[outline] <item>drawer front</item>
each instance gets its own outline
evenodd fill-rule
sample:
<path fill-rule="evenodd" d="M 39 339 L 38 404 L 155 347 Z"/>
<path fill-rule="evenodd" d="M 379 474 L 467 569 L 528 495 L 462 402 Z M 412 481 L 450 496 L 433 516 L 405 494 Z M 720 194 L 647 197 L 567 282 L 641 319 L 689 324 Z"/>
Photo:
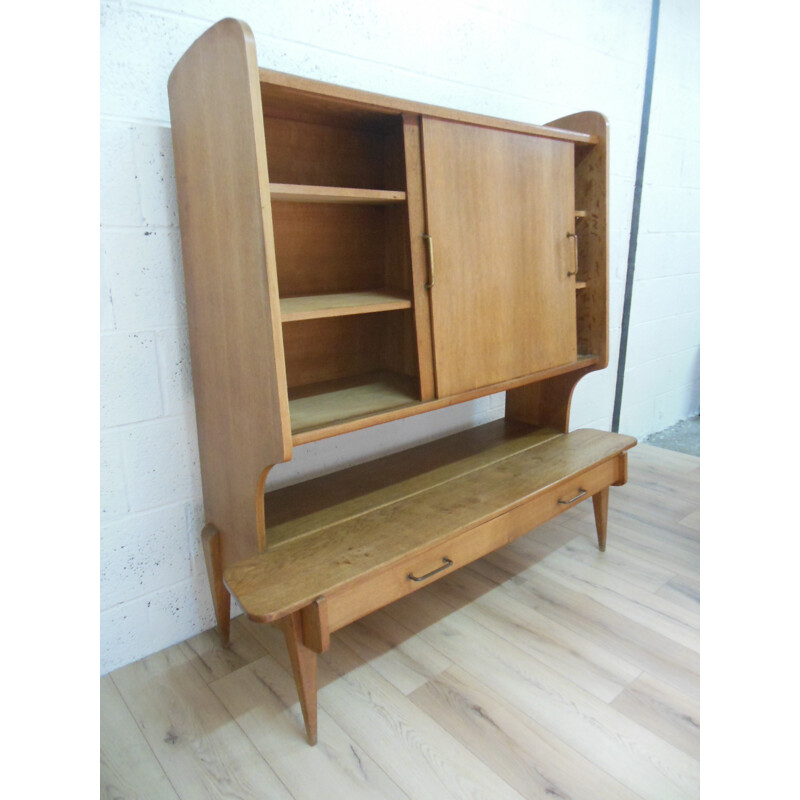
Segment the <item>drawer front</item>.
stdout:
<path fill-rule="evenodd" d="M 619 456 L 591 467 L 576 477 L 559 482 L 512 509 L 478 526 L 403 559 L 380 572 L 368 575 L 327 598 L 330 630 L 336 630 L 414 591 L 499 548 L 621 479 L 623 466 Z"/>

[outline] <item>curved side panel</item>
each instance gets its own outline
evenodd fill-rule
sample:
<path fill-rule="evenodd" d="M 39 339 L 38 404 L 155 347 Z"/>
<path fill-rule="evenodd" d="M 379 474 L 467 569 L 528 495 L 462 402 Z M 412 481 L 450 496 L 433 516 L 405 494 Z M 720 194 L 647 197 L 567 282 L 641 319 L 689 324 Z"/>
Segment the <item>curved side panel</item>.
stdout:
<path fill-rule="evenodd" d="M 594 366 L 557 376 L 511 390 L 506 392 L 505 417 L 533 425 L 551 428 L 562 433 L 568 433 L 571 401 L 573 392 L 579 380 L 585 375 L 598 368 Z"/>
<path fill-rule="evenodd" d="M 253 555 L 260 550 L 254 499 L 263 486 L 262 473 L 266 466 L 291 459 L 291 438 L 268 183 L 266 148 L 254 40 L 247 24 L 227 18 L 211 28 L 192 45 L 170 75 L 169 92 L 202 477 L 206 519 L 222 533 L 222 555 L 225 564 Z"/>
<path fill-rule="evenodd" d="M 547 125 L 591 135 L 598 141 L 593 145 L 575 145 L 575 197 L 576 209 L 585 212 L 585 216 L 576 220 L 579 252 L 578 257 L 579 267 L 577 280 L 586 283 L 586 288 L 578 291 L 576 296 L 578 347 L 579 353 L 596 355 L 600 358 L 599 369 L 605 368 L 608 364 L 608 149 L 609 126 L 606 117 L 599 112 L 585 111 L 555 120 Z"/>

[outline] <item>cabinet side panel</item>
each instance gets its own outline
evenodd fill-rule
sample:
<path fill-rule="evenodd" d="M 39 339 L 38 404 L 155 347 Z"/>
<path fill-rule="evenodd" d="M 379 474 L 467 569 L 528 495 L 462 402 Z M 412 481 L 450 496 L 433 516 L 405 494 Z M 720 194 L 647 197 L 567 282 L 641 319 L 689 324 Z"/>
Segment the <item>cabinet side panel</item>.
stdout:
<path fill-rule="evenodd" d="M 579 246 L 579 263 L 578 280 L 586 283 L 586 288 L 577 293 L 577 324 L 579 353 L 597 355 L 600 360 L 598 368 L 605 368 L 608 363 L 608 126 L 606 118 L 598 112 L 587 111 L 574 114 L 547 124 L 554 127 L 589 134 L 596 139 L 597 144 L 576 146 L 575 185 L 575 202 L 578 209 L 587 213 L 575 223 Z"/>
<path fill-rule="evenodd" d="M 228 18 L 215 25 L 193 44 L 170 75 L 169 92 L 201 465 L 206 519 L 222 532 L 223 559 L 227 563 L 255 553 L 263 547 L 256 520 L 261 473 L 267 466 L 291 458 L 291 436 L 267 177 L 266 155 L 254 42 L 248 26 Z"/>

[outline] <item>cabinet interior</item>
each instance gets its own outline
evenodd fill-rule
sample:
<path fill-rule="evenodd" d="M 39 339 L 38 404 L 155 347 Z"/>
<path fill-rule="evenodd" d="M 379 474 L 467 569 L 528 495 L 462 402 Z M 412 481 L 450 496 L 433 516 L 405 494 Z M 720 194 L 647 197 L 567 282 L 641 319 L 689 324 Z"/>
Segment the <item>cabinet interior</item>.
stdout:
<path fill-rule="evenodd" d="M 410 255 L 402 115 L 385 113 L 278 86 L 261 84 L 274 237 L 292 431 L 296 433 L 419 401 L 419 386 Z"/>
<path fill-rule="evenodd" d="M 410 224 L 410 198 L 422 190 L 419 163 L 406 163 L 406 153 L 421 146 L 418 130 L 405 128 L 402 112 L 262 81 L 261 88 L 275 253 L 292 434 L 316 437 L 318 430 L 421 402 L 422 364 L 429 375 L 433 355 L 418 341 L 421 319 L 429 326 L 432 313 L 427 306 L 418 308 L 428 267 L 414 243 L 423 231 L 418 220 Z M 605 352 L 606 298 L 604 208 L 598 205 L 593 145 L 575 144 L 575 226 L 578 269 L 574 281 L 578 360 Z"/>

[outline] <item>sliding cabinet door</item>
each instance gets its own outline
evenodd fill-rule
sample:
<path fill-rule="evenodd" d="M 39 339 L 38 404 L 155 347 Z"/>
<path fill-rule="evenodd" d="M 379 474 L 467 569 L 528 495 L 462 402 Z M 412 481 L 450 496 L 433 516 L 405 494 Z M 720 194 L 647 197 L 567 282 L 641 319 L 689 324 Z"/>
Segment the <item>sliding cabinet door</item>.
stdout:
<path fill-rule="evenodd" d="M 568 142 L 424 117 L 422 127 L 427 224 L 433 255 L 431 299 L 437 393 L 441 397 L 509 380 L 573 361 L 577 358 L 575 303 L 575 244 L 567 234 L 574 233 L 574 145 Z"/>

